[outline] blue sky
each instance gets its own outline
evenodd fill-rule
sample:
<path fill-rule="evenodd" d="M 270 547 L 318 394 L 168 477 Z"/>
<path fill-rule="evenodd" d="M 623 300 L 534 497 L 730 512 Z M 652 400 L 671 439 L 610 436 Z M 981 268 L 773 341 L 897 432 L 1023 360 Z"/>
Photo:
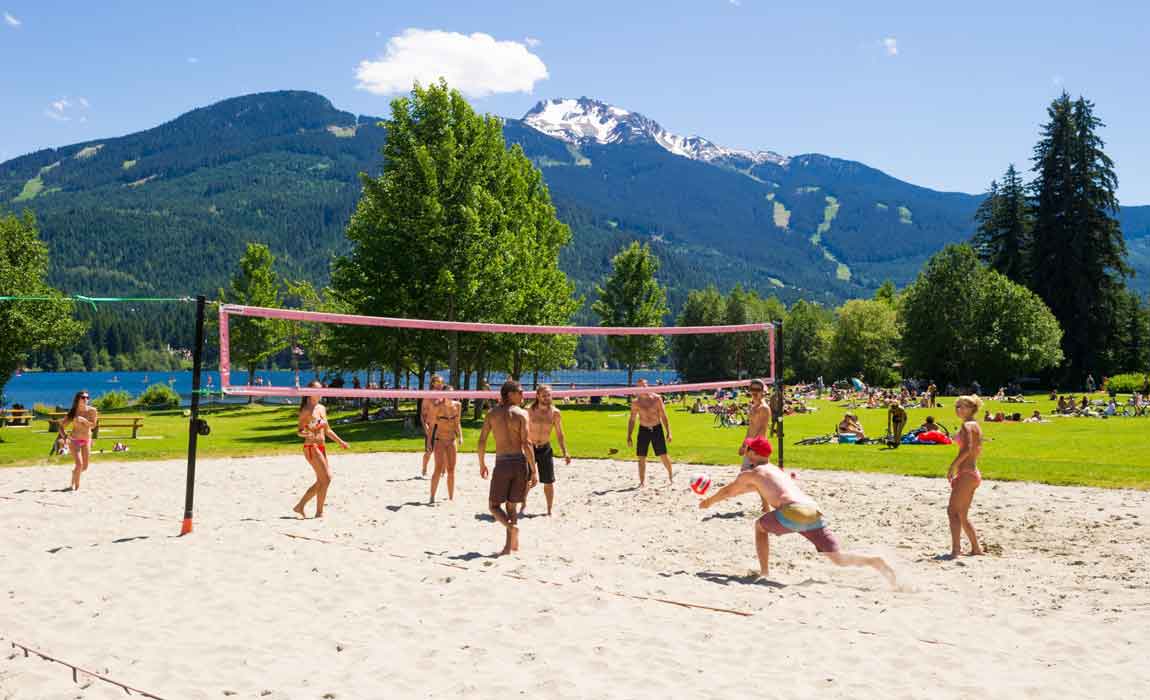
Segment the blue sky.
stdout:
<path fill-rule="evenodd" d="M 858 160 L 916 184 L 947 190 L 980 191 L 1012 161 L 1026 167 L 1047 103 L 1063 89 L 1092 98 L 1108 127 L 1102 132 L 1119 171 L 1121 202 L 1150 205 L 1150 70 L 1143 32 L 1150 23 L 1150 5 L 1132 2 L 967 2 L 963 3 L 857 2 L 793 3 L 794 8 L 762 0 L 694 0 L 679 2 L 439 2 L 309 3 L 287 0 L 252 8 L 212 0 L 189 4 L 157 2 L 81 3 L 46 0 L 0 0 L 0 161 L 42 148 L 125 134 L 153 126 L 193 108 L 249 92 L 298 88 L 320 92 L 342 109 L 364 114 L 386 115 L 389 96 L 363 89 L 356 72 L 363 62 L 381 62 L 368 81 L 385 91 L 417 63 L 433 62 L 459 74 L 479 110 L 518 118 L 539 99 L 587 95 L 645 114 L 678 134 L 699 134 L 726 146 L 768 149 L 791 155 L 813 151 Z M 476 32 L 492 36 L 495 45 L 472 39 Z"/>

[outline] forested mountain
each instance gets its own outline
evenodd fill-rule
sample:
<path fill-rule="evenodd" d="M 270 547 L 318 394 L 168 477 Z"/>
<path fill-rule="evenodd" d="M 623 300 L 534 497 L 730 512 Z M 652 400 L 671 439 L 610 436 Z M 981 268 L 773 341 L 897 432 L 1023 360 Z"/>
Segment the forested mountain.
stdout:
<path fill-rule="evenodd" d="M 924 259 L 947 243 L 970 237 L 979 196 L 938 192 L 905 183 L 859 163 L 817 155 L 788 156 L 726 149 L 698 137 L 675 137 L 644 116 L 587 99 L 543 102 L 520 120 L 506 120 L 505 135 L 541 167 L 562 219 L 572 227 L 575 239 L 562 256 L 562 265 L 585 291 L 607 271 L 611 256 L 633 238 L 650 241 L 661 260 L 673 310 L 689 290 L 713 283 L 724 289 L 739 283 L 790 301 L 802 297 L 829 302 L 870 294 L 886 277 L 900 284 L 912 279 Z M 248 241 L 268 243 L 286 276 L 326 283 L 331 254 L 345 250 L 343 230 L 359 196 L 358 173 L 378 174 L 384 132 L 375 119 L 336 110 L 327 99 L 313 93 L 287 91 L 239 97 L 193 111 L 149 131 L 41 151 L 0 164 L 0 207 L 35 210 L 52 254 L 51 282 L 68 292 L 118 295 L 213 293 L 224 284 Z M 1122 211 L 1135 268 L 1150 271 L 1150 207 Z M 1144 289 L 1150 275 L 1142 274 L 1134 282 Z"/>

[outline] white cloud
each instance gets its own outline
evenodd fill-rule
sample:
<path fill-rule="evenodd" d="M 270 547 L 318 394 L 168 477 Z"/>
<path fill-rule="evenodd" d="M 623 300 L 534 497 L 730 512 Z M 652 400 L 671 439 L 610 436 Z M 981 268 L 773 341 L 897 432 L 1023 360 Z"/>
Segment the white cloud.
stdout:
<path fill-rule="evenodd" d="M 463 34 L 438 30 L 426 30 L 410 28 L 388 40 L 386 54 L 379 59 L 361 61 L 356 71 L 359 88 L 380 95 L 396 94 L 408 91 L 416 81 L 426 85 L 445 77 L 449 85 L 469 97 L 483 97 L 499 93 L 531 92 L 536 82 L 549 78 L 546 66 L 524 43 L 513 41 L 499 41 L 484 33 Z"/>
<path fill-rule="evenodd" d="M 899 52 L 897 44 L 897 39 L 894 37 L 886 37 L 881 40 L 881 45 L 888 56 L 897 56 Z"/>
<path fill-rule="evenodd" d="M 729 0 L 730 4 L 736 7 L 741 7 L 742 3 L 741 0 Z"/>
<path fill-rule="evenodd" d="M 83 97 L 78 97 L 74 100 L 65 96 L 49 103 L 48 107 L 44 109 L 44 115 L 53 120 L 61 122 L 65 122 L 72 121 L 78 112 L 82 112 L 88 110 L 90 106 L 89 101 Z M 88 117 L 80 115 L 79 122 L 86 122 Z"/>
<path fill-rule="evenodd" d="M 195 64 L 199 63 L 200 59 L 197 57 L 189 57 L 186 59 L 188 64 Z"/>
<path fill-rule="evenodd" d="M 22 25 L 22 21 L 7 12 L 3 12 L 3 17 L 4 21 L 10 26 L 14 28 L 18 28 Z"/>
<path fill-rule="evenodd" d="M 1064 84 L 1064 80 L 1063 76 L 1059 75 L 1054 75 L 1051 79 L 1052 85 L 1058 88 L 1062 88 Z"/>
<path fill-rule="evenodd" d="M 525 37 L 524 42 L 529 48 L 533 48 L 537 47 L 542 44 L 542 40 L 532 37 Z"/>

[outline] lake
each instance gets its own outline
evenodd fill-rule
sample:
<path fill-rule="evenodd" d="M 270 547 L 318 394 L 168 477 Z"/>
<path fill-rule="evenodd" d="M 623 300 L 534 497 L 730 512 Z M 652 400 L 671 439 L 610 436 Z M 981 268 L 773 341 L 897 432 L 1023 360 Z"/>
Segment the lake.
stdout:
<path fill-rule="evenodd" d="M 67 407 L 78 390 L 87 390 L 95 399 L 110 391 L 127 391 L 134 399 L 150 385 L 168 383 L 183 397 L 183 405 L 188 405 L 191 389 L 191 371 L 179 372 L 28 372 L 12 377 L 4 390 L 3 405 L 8 406 L 18 403 L 30 408 L 36 403 Z M 560 389 L 574 384 L 579 387 L 604 386 L 623 386 L 626 382 L 626 370 L 569 370 L 556 372 L 540 378 Z M 657 382 L 672 383 L 678 381 L 677 372 L 667 370 L 639 370 L 634 373 L 635 379 L 644 378 L 653 384 Z M 256 372 L 265 382 L 277 386 L 292 386 L 294 382 L 292 372 L 286 370 Z M 219 374 L 213 371 L 203 373 L 205 385 L 210 377 L 214 387 L 219 387 Z M 498 387 L 506 377 L 502 374 L 494 372 L 488 380 L 492 387 Z M 246 372 L 233 372 L 233 381 L 246 381 Z M 311 371 L 302 371 L 301 384 L 313 379 Z M 524 375 L 524 386 L 531 388 L 531 375 Z M 352 373 L 343 375 L 348 388 L 352 383 Z M 362 383 L 367 375 L 361 372 L 357 375 Z M 247 398 L 237 398 L 236 402 L 244 402 Z M 390 384 L 391 374 L 386 376 Z"/>

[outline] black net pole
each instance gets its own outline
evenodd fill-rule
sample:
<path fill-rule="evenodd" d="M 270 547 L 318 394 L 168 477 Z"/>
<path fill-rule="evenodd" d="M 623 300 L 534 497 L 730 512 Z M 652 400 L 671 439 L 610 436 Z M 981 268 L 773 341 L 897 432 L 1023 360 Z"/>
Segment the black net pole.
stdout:
<path fill-rule="evenodd" d="M 196 297 L 196 323 L 193 353 L 192 387 L 189 428 L 186 490 L 184 514 L 180 534 L 183 536 L 192 532 L 192 525 L 197 443 L 201 428 L 199 413 L 202 361 L 204 342 L 204 330 L 206 298 L 201 295 Z"/>
<path fill-rule="evenodd" d="M 785 469 L 784 454 L 784 425 L 785 397 L 783 379 L 783 356 L 783 324 L 780 320 L 775 325 L 774 331 L 775 335 L 775 355 L 772 359 L 775 364 L 776 377 L 775 384 L 778 398 L 777 403 L 778 410 L 775 414 L 779 467 Z"/>

